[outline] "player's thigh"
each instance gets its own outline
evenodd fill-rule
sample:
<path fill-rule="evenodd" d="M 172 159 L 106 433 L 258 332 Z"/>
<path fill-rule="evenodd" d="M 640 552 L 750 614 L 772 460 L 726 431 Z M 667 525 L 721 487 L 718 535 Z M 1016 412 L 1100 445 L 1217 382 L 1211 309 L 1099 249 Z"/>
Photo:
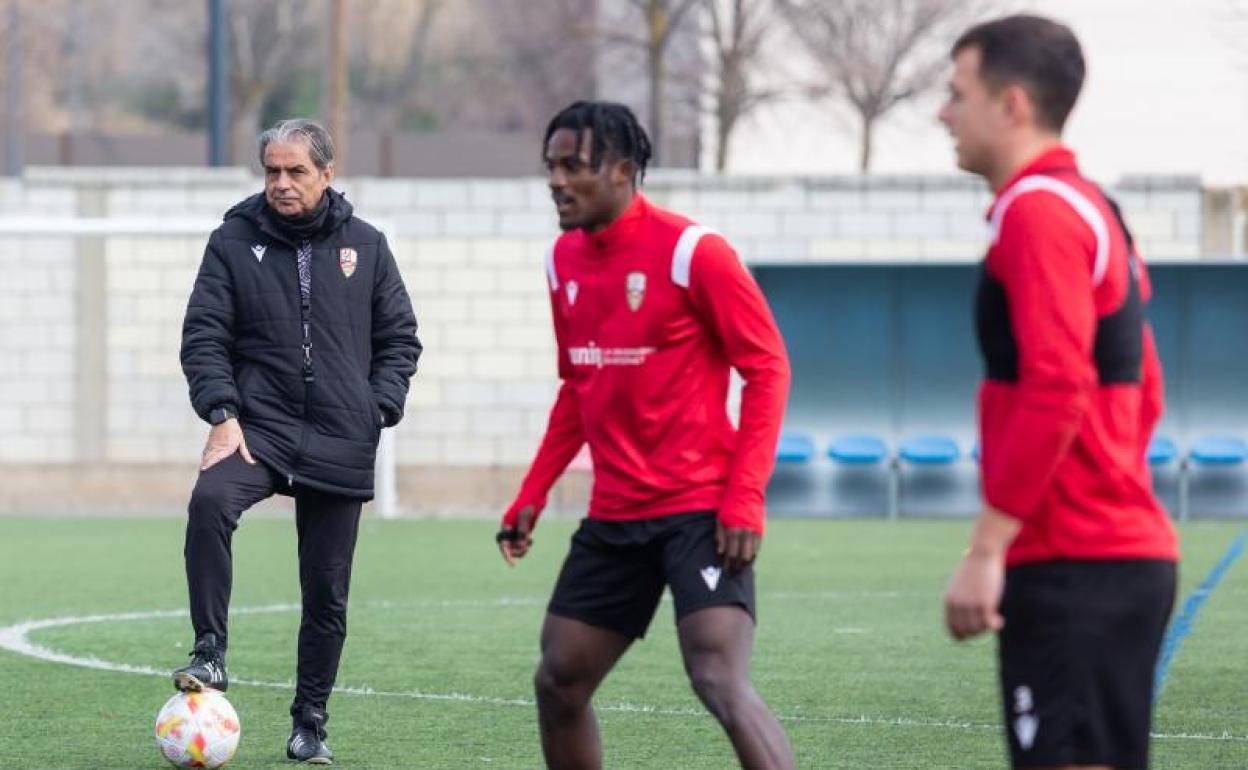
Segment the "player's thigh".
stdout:
<path fill-rule="evenodd" d="M 755 581 L 753 564 L 735 572 L 724 569 L 721 556 L 715 552 L 716 515 L 712 512 L 694 512 L 670 517 L 663 536 L 662 553 L 665 578 L 672 593 L 678 627 L 691 615 L 707 608 L 727 607 L 740 609 L 752 626 L 756 613 Z"/>
<path fill-rule="evenodd" d="M 597 687 L 632 643 L 634 638 L 612 630 L 573 619 L 547 613 L 541 632 L 541 659 L 537 675 L 538 689 L 562 688 L 580 688 L 588 693 Z"/>
<path fill-rule="evenodd" d="M 644 637 L 662 595 L 664 580 L 662 565 L 646 542 L 650 525 L 646 522 L 607 522 L 585 519 L 572 538 L 570 550 L 561 569 L 548 609 L 549 614 L 597 627 L 631 639 Z"/>

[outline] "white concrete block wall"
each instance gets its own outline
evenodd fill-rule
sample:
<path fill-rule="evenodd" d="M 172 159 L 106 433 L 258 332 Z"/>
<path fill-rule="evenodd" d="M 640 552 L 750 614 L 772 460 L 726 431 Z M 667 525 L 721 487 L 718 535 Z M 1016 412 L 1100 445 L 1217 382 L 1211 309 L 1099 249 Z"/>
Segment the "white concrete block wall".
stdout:
<path fill-rule="evenodd" d="M 107 393 L 109 422 L 106 457 L 119 462 L 193 462 L 200 452 L 208 429 L 191 410 L 178 356 L 185 307 L 203 252 L 205 238 L 192 236 L 164 237 L 110 237 L 105 243 L 108 283 L 108 345 L 110 360 L 118 364 L 109 368 Z"/>
<path fill-rule="evenodd" d="M 74 252 L 70 240 L 42 237 L 0 237 L 0 253 L 7 255 L 10 265 L 0 280 L 0 462 L 71 462 L 74 458 L 74 388 L 76 329 L 75 293 L 77 289 Z"/>
<path fill-rule="evenodd" d="M 558 231 L 546 187 L 539 179 L 464 180 L 348 179 L 339 184 L 362 217 L 383 223 L 417 311 L 425 351 L 397 437 L 399 461 L 406 464 L 485 466 L 526 464 L 537 446 L 557 389 L 556 365 L 542 257 Z M 989 192 L 970 178 L 754 179 L 704 177 L 657 171 L 648 176 L 647 193 L 654 201 L 720 230 L 751 264 L 931 260 L 972 261 L 982 256 Z M 184 305 L 202 254 L 204 238 L 127 236 L 107 238 L 107 460 L 119 462 L 192 462 L 198 455 L 207 428 L 191 412 L 177 358 Z M 75 246 L 72 238 L 0 239 L 2 253 L 20 255 L 22 265 L 0 279 L 0 462 L 71 462 L 74 458 Z M 229 206 L 260 188 L 260 180 L 233 173 L 187 170 L 171 173 L 81 170 L 39 174 L 29 181 L 0 180 L 0 217 L 75 215 L 85 189 L 102 190 L 105 213 L 128 216 L 199 216 L 217 219 Z M 1146 257 L 1196 260 L 1201 249 L 1202 192 L 1190 184 L 1133 180 L 1113 192 L 1122 203 Z"/>

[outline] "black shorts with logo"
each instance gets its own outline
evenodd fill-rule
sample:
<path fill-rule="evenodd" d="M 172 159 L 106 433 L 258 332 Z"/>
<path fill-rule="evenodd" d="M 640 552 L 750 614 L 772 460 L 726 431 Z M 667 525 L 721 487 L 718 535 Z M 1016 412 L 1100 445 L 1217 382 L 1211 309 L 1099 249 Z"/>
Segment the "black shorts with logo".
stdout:
<path fill-rule="evenodd" d="M 628 521 L 608 521 L 586 518 L 571 538 L 571 548 L 562 568 L 547 610 L 551 613 L 615 631 L 630 638 L 643 638 L 666 586 L 671 586 L 677 621 L 695 611 L 714 606 L 740 606 L 755 618 L 754 571 L 752 565 L 734 574 L 728 574 L 715 551 L 716 513 L 704 511 L 666 515 L 657 518 Z"/>
<path fill-rule="evenodd" d="M 1160 647 L 1175 599 L 1177 568 L 1175 562 L 1156 560 L 1066 561 L 1022 565 L 1008 569 L 1001 610 L 1006 623 L 999 635 L 998 652 L 1005 724 L 1013 768 L 1077 765 L 1106 765 L 1116 768 L 1147 768 L 1154 674 Z"/>

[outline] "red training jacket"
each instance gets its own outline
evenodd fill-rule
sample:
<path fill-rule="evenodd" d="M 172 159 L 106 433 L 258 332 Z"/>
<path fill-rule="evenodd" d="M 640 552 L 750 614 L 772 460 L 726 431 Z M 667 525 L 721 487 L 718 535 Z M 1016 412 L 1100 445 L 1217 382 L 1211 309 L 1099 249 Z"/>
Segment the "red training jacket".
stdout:
<path fill-rule="evenodd" d="M 651 204 L 639 192 L 623 215 L 600 232 L 568 231 L 556 241 L 546 260 L 562 384 L 540 447 L 516 499 L 504 515 L 503 527 L 514 527 L 519 510 L 532 504 L 540 514 L 550 488 L 586 441 L 595 469 L 589 516 L 597 519 L 632 520 L 712 508 L 726 527 L 745 527 L 762 534 L 764 527 L 764 489 L 771 474 L 790 381 L 790 369 L 783 342 L 762 292 L 731 247 L 718 234 Z M 744 378 L 739 429 L 734 429 L 727 411 L 730 367 Z"/>
<path fill-rule="evenodd" d="M 1145 453 L 1162 408 L 1162 368 L 1142 309 L 1151 294 L 1147 274 L 1109 202 L 1095 185 L 1080 176 L 1072 152 L 1059 146 L 1038 156 L 999 192 L 989 214 L 995 237 L 983 265 L 975 315 L 988 373 L 979 393 L 983 493 L 988 505 L 1023 522 L 1007 556 L 1007 565 L 1065 559 L 1178 559 L 1177 539 L 1169 518 L 1154 496 Z"/>

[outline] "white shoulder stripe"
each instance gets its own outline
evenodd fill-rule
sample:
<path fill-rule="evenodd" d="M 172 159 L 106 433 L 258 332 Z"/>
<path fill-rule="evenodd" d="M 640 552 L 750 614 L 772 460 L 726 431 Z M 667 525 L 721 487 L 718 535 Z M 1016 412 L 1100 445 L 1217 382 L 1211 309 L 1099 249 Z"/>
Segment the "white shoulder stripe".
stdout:
<path fill-rule="evenodd" d="M 1022 178 L 1011 187 L 993 209 L 991 217 L 992 241 L 996 243 L 1004 217 L 1010 205 L 1020 196 L 1035 191 L 1046 191 L 1061 197 L 1084 220 L 1093 231 L 1096 241 L 1096 253 L 1092 276 L 1094 286 L 1100 286 L 1108 268 L 1110 241 L 1108 227 L 1099 209 L 1085 196 L 1067 183 L 1045 175 L 1033 175 Z"/>
<path fill-rule="evenodd" d="M 545 267 L 550 288 L 552 292 L 558 291 L 559 287 L 559 283 L 555 263 L 555 248 L 556 244 L 552 243 L 548 248 L 545 255 Z"/>
<path fill-rule="evenodd" d="M 708 234 L 717 235 L 716 231 L 702 225 L 690 225 L 684 229 L 676 245 L 673 255 L 671 269 L 671 277 L 674 284 L 686 289 L 690 287 L 692 257 L 701 238 Z"/>

